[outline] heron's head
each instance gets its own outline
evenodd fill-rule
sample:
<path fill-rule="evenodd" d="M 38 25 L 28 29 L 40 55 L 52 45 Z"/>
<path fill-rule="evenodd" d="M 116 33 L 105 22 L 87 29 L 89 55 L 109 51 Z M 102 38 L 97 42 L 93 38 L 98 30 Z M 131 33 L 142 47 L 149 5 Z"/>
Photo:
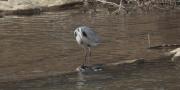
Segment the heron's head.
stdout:
<path fill-rule="evenodd" d="M 77 36 L 82 37 L 87 37 L 88 31 L 88 30 L 92 30 L 88 27 L 86 26 L 81 26 L 79 27 L 74 30 L 74 35 L 76 39 Z"/>
<path fill-rule="evenodd" d="M 75 39 L 77 36 L 77 34 L 78 36 L 81 31 L 79 27 L 75 29 L 74 31 L 74 35 Z"/>
<path fill-rule="evenodd" d="M 89 27 L 83 26 L 79 26 L 81 27 L 76 28 L 74 32 L 74 37 L 77 37 L 79 34 L 81 37 L 81 33 Z"/>

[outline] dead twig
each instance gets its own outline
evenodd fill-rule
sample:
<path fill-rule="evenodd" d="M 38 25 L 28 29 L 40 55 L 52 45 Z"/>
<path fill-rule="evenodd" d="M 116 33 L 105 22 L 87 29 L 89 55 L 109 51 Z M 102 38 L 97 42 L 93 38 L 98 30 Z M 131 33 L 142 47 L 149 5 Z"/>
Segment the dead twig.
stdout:
<path fill-rule="evenodd" d="M 104 4 L 108 4 L 114 6 L 115 7 L 119 7 L 119 5 L 115 3 L 106 1 L 107 0 L 97 0 L 95 1 L 100 2 Z"/>

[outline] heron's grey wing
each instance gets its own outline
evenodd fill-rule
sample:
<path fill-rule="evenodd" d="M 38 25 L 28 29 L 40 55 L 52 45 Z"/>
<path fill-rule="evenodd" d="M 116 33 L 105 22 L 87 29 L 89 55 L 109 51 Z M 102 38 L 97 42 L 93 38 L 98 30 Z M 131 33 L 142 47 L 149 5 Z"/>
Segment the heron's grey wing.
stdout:
<path fill-rule="evenodd" d="M 96 43 L 100 43 L 101 39 L 100 41 L 100 37 L 95 33 L 97 32 L 95 32 L 89 28 L 84 31 L 87 33 L 87 38 L 91 41 Z"/>

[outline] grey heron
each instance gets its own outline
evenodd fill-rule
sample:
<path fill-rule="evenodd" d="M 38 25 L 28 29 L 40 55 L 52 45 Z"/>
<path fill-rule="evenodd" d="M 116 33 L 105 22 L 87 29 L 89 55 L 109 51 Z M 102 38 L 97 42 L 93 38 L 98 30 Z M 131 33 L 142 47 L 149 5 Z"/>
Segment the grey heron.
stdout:
<path fill-rule="evenodd" d="M 90 28 L 86 26 L 81 26 L 77 28 L 76 28 L 74 32 L 74 35 L 77 42 L 84 50 L 85 52 L 85 58 L 83 64 L 82 63 L 81 68 L 85 69 L 87 68 L 86 63 L 87 65 L 87 59 L 90 59 L 91 53 L 91 47 L 93 47 L 97 46 L 100 42 L 100 38 L 96 33 L 95 31 L 94 31 Z"/>

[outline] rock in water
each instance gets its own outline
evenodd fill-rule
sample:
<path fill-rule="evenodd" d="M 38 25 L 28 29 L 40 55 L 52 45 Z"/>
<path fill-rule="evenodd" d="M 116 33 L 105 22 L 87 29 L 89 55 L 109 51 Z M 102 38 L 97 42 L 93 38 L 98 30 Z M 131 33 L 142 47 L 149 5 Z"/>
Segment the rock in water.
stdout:
<path fill-rule="evenodd" d="M 97 64 L 90 66 L 86 66 L 82 65 L 77 68 L 76 67 L 76 71 L 81 72 L 96 72 L 104 70 L 103 69 L 103 64 Z"/>

